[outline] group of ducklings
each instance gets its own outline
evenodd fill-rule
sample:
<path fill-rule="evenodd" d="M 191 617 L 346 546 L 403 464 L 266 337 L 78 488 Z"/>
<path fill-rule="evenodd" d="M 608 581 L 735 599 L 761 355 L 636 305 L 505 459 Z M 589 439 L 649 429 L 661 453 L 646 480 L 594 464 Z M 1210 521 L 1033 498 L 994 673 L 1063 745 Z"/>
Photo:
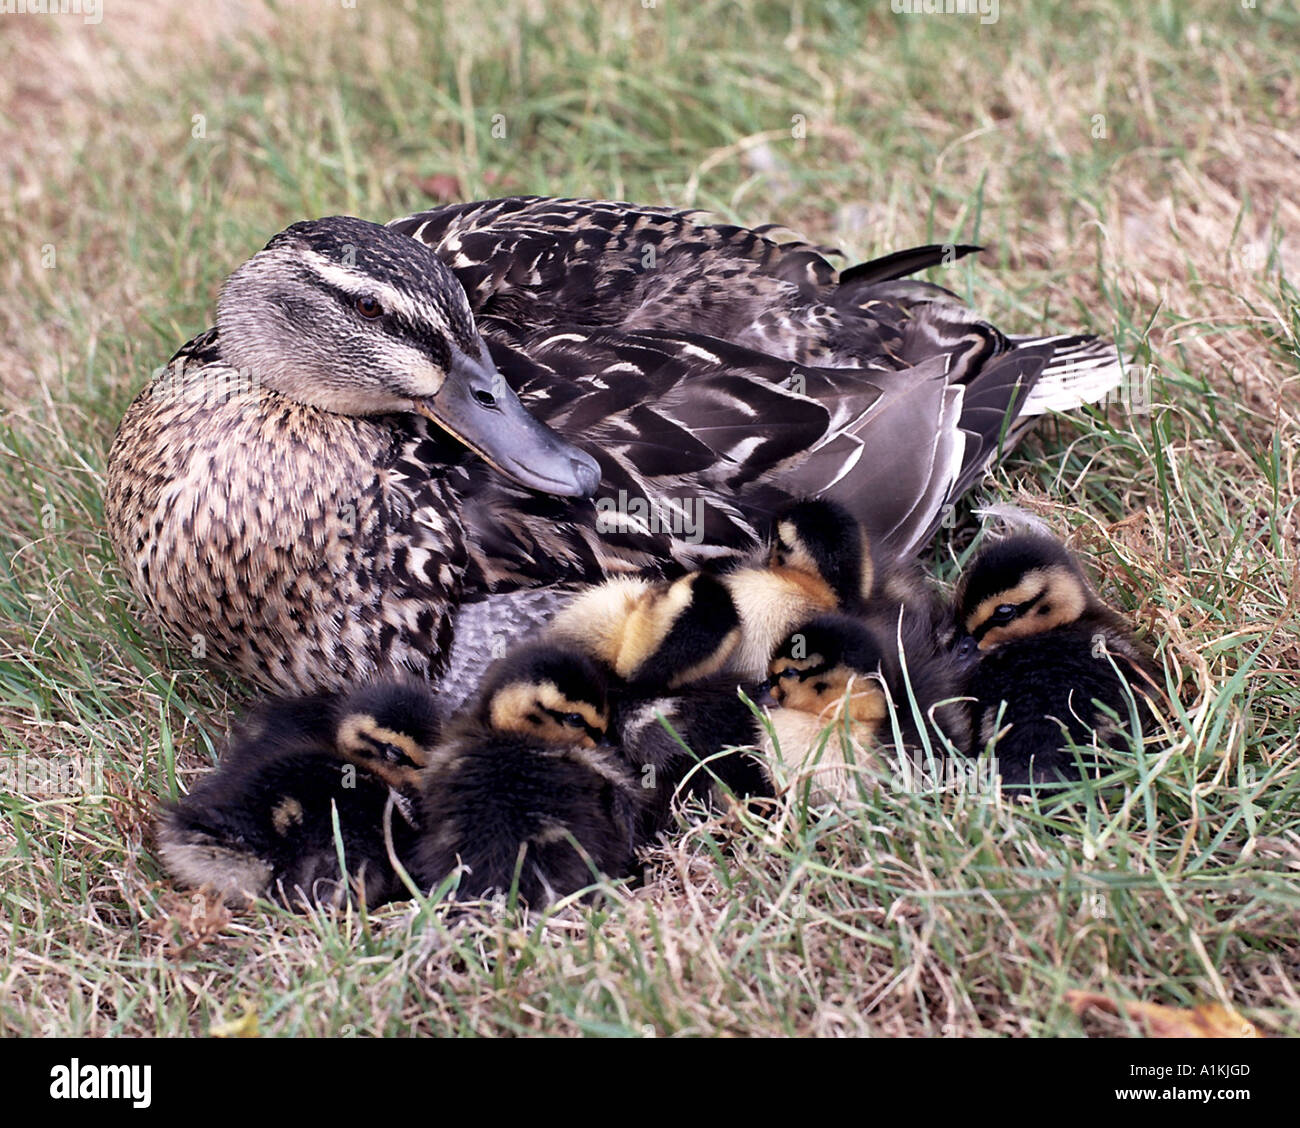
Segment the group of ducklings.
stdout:
<path fill-rule="evenodd" d="M 916 569 L 877 564 L 865 531 L 841 505 L 824 499 L 795 502 L 778 515 L 767 552 L 718 574 L 696 570 L 672 581 L 615 578 L 578 594 L 537 637 L 496 662 L 466 708 L 443 724 L 435 692 L 424 684 L 388 680 L 345 692 L 273 700 L 255 712 L 212 773 L 164 815 L 160 829 L 161 855 L 177 879 L 234 897 L 278 896 L 290 903 L 336 903 L 351 897 L 372 905 L 454 885 L 461 901 L 511 891 L 535 907 L 634 870 L 638 851 L 672 826 L 675 796 L 717 804 L 723 796 L 770 797 L 802 785 L 814 801 L 850 797 L 897 756 L 970 757 L 991 746 L 1004 788 L 1056 787 L 1088 770 L 1078 745 L 1128 746 L 1126 731 L 1153 727 L 1157 669 L 1119 616 L 1098 599 L 1072 555 L 1040 534 L 1016 533 L 983 549 L 966 570 L 949 605 Z"/>

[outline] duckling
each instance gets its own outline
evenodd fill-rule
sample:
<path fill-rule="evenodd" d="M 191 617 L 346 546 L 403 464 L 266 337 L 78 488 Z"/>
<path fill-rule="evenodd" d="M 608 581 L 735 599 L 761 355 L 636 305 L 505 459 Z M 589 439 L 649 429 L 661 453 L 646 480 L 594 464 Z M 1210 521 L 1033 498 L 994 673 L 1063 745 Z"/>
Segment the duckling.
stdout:
<path fill-rule="evenodd" d="M 550 624 L 548 637 L 582 650 L 608 669 L 612 738 L 640 785 L 643 803 L 636 838 L 640 846 L 672 827 L 672 800 L 680 795 L 715 804 L 725 790 L 743 798 L 772 794 L 761 767 L 748 754 L 729 751 L 753 745 L 757 738 L 756 717 L 736 693 L 742 680 L 729 669 L 744 627 L 724 578 L 696 571 L 674 581 L 610 580 L 575 598 Z"/>
<path fill-rule="evenodd" d="M 436 746 L 439 727 L 434 703 L 427 687 L 397 682 L 366 686 L 348 694 L 319 694 L 272 702 L 258 710 L 224 751 L 219 767 L 162 815 L 157 833 L 162 861 L 175 877 L 188 885 L 211 885 L 233 902 L 275 896 L 291 906 L 338 903 L 353 895 L 372 907 L 402 895 L 403 888 L 391 864 L 384 835 L 385 820 L 391 817 L 391 839 L 398 857 L 409 856 L 416 844 L 414 773 Z M 336 810 L 346 871 L 344 880 L 332 821 Z M 389 816 L 390 785 L 402 789 Z"/>
<path fill-rule="evenodd" d="M 775 740 L 765 739 L 765 751 L 787 776 L 814 778 L 813 801 L 852 796 L 855 771 L 880 766 L 877 748 L 895 746 L 896 734 L 906 752 L 914 758 L 927 745 L 941 757 L 968 742 L 964 709 L 959 705 L 959 668 L 919 617 L 901 617 L 893 638 L 865 620 L 836 613 L 815 618 L 792 632 L 775 651 L 769 663 L 769 680 L 760 702 L 777 706 L 769 711 Z"/>
<path fill-rule="evenodd" d="M 876 562 L 868 532 L 844 505 L 827 498 L 796 501 L 778 513 L 766 558 L 722 574 L 743 621 L 742 641 L 731 667 L 747 676 L 761 680 L 775 647 L 798 625 L 818 615 L 835 611 L 876 619 L 883 629 L 890 630 L 900 611 L 911 617 L 918 617 L 936 631 L 947 619 L 946 610 L 915 565 L 893 561 Z"/>
<path fill-rule="evenodd" d="M 819 579 L 831 593 L 837 606 L 850 613 L 860 610 L 876 591 L 876 570 L 867 533 L 846 506 L 829 499 L 805 499 L 789 505 L 777 518 L 767 561 L 773 571 L 792 569 L 801 574 Z"/>
<path fill-rule="evenodd" d="M 827 500 L 798 503 L 778 516 L 768 553 L 721 574 L 744 626 L 732 667 L 737 673 L 752 680 L 761 680 L 774 647 L 798 624 L 843 605 L 858 607 L 870 594 L 874 573 L 864 532 L 856 520 L 836 503 Z"/>
<path fill-rule="evenodd" d="M 458 895 L 461 900 L 508 892 L 516 883 L 520 899 L 534 909 L 588 886 L 602 873 L 617 878 L 630 873 L 633 862 L 640 795 L 627 765 L 606 738 L 611 716 L 604 672 L 580 651 L 545 641 L 530 644 L 496 664 L 471 711 L 455 722 L 423 772 L 419 841 L 414 856 L 414 874 L 431 891 L 460 868 Z"/>
<path fill-rule="evenodd" d="M 724 581 L 705 572 L 692 572 L 673 581 L 654 582 L 643 578 L 617 578 L 587 590 L 564 607 L 550 623 L 548 637 L 577 647 L 602 664 L 623 683 L 672 689 L 710 677 L 727 665 L 741 640 L 743 623 Z"/>
<path fill-rule="evenodd" d="M 892 558 L 909 558 L 926 542 L 947 506 L 1042 413 L 1103 396 L 1121 377 L 1113 345 L 1090 337 L 1014 338 L 984 322 L 941 287 L 903 279 L 951 257 L 952 247 L 926 246 L 837 272 L 816 248 L 749 229 L 704 223 L 696 213 L 613 202 L 523 197 L 438 208 L 383 226 L 341 215 L 292 224 L 229 276 L 217 305 L 216 326 L 189 340 L 127 410 L 108 457 L 104 518 L 131 587 L 168 634 L 216 665 L 282 694 L 342 689 L 402 670 L 436 682 L 446 669 L 463 608 L 519 589 L 590 583 L 629 572 L 659 578 L 752 553 L 765 515 L 784 499 L 825 494 L 846 504 Z"/>
<path fill-rule="evenodd" d="M 1130 691 L 1138 704 L 1139 721 L 1145 732 L 1154 728 L 1160 696 L 1158 670 L 1148 652 L 1136 643 L 1124 619 L 1099 600 L 1074 557 L 1059 542 L 1039 534 L 1021 532 L 981 550 L 961 580 L 957 597 L 958 653 L 970 670 L 964 691 L 972 698 L 970 717 L 977 750 L 994 743 L 1003 786 L 1021 788 L 1079 779 L 1079 765 L 1065 744 L 1086 745 L 1096 740 L 1118 749 L 1129 747 L 1122 731 L 1130 716 Z M 1106 711 L 1119 716 L 1119 728 Z"/>

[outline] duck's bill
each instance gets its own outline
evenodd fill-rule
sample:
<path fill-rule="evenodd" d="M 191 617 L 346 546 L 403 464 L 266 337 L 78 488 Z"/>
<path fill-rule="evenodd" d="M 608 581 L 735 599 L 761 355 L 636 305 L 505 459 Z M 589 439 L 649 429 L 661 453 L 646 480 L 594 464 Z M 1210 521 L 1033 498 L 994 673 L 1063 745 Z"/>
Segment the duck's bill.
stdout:
<path fill-rule="evenodd" d="M 523 406 L 516 394 L 492 364 L 485 350 L 479 359 L 463 356 L 454 361 L 437 395 L 416 402 L 416 410 L 471 448 L 502 474 L 531 489 L 560 496 L 590 497 L 600 485 L 600 469 L 595 459 L 534 418 Z"/>

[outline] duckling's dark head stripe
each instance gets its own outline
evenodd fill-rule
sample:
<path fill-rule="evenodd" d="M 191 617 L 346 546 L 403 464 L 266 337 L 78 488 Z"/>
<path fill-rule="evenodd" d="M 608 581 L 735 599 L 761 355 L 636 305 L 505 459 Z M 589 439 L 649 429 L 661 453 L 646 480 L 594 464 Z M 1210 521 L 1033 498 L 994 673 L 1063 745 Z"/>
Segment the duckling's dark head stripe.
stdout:
<path fill-rule="evenodd" d="M 490 708 L 491 700 L 500 690 L 511 684 L 538 686 L 547 683 L 553 685 L 560 696 L 570 701 L 588 704 L 597 714 L 603 714 L 607 707 L 607 688 L 605 678 L 595 663 L 580 651 L 550 643 L 536 643 L 522 648 L 498 662 L 485 680 L 481 690 L 481 701 L 484 708 Z"/>
<path fill-rule="evenodd" d="M 704 663 L 730 642 L 734 644 L 734 634 L 740 627 L 740 618 L 729 591 L 721 581 L 712 575 L 700 573 L 678 583 L 690 582 L 690 601 L 684 605 L 655 649 L 630 674 L 630 680 L 643 684 L 667 686 L 675 684 L 680 675 Z"/>
<path fill-rule="evenodd" d="M 1012 609 L 1012 614 L 1002 617 L 992 613 L 970 631 L 971 635 L 977 643 L 981 642 L 989 631 L 1004 625 L 1028 613 L 1043 600 L 1047 593 L 1047 589 L 1045 585 L 1044 588 L 1028 599 L 1018 603 L 1008 604 Z"/>
<path fill-rule="evenodd" d="M 390 763 L 407 767 L 418 767 L 425 763 L 429 755 L 429 746 L 418 744 L 408 733 L 382 727 L 374 717 L 364 713 L 351 713 L 340 720 L 336 737 L 337 748 L 345 757 L 362 762 Z"/>
<path fill-rule="evenodd" d="M 554 653 L 543 655 L 526 667 L 535 682 L 550 681 L 567 700 L 587 703 L 600 710 L 604 710 L 606 698 L 604 680 L 595 666 L 583 656 Z"/>
<path fill-rule="evenodd" d="M 816 618 L 794 632 L 786 639 L 777 652 L 778 657 L 797 660 L 809 656 L 819 656 L 822 662 L 813 668 L 820 670 L 842 666 L 857 673 L 873 673 L 880 667 L 884 653 L 880 642 L 872 630 L 864 624 L 847 616 L 829 615 Z"/>
<path fill-rule="evenodd" d="M 1037 534 L 1019 534 L 993 544 L 984 549 L 969 568 L 963 581 L 958 600 L 959 617 L 964 621 L 991 597 L 1014 590 L 1028 573 L 1061 566 L 1076 574 L 1078 569 L 1070 554 L 1063 546 L 1051 539 Z"/>
<path fill-rule="evenodd" d="M 339 727 L 350 717 L 365 716 L 373 719 L 373 727 L 405 734 L 418 746 L 428 748 L 438 741 L 440 722 L 436 700 L 427 686 L 402 682 L 381 682 L 352 691 L 339 702 L 336 714 Z"/>
<path fill-rule="evenodd" d="M 575 715 L 583 718 L 580 729 L 594 742 L 598 742 L 603 738 L 605 729 L 591 722 L 590 718 L 575 710 L 565 710 L 539 705 L 540 710 L 551 718 L 559 726 L 570 726 L 570 717 Z M 569 699 L 571 703 L 575 699 Z"/>

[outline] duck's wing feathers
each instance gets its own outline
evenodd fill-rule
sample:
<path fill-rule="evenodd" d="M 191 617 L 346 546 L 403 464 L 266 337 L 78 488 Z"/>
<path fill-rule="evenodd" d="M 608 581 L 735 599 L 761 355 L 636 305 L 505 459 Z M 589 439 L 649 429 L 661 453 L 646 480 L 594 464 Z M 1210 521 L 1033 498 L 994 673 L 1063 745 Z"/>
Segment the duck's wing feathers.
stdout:
<path fill-rule="evenodd" d="M 906 278 L 922 270 L 947 265 L 981 248 L 968 244 L 932 244 L 895 252 L 836 272 L 826 256 L 840 253 L 796 239 L 777 240 L 774 225 L 750 228 L 708 222 L 700 211 L 608 201 L 521 196 L 441 207 L 395 220 L 390 226 L 429 245 L 458 276 L 484 334 L 582 329 L 660 330 L 709 336 L 800 364 L 858 369 L 879 364 L 904 368 L 941 354 L 956 355 L 950 382 L 961 382 L 991 356 L 1036 339 L 1005 337 L 943 287 Z M 1056 344 L 1062 371 L 1022 407 L 1025 414 L 1072 407 L 1105 394 L 1117 381 L 1113 349 L 1108 360 L 1100 356 L 1106 346 L 1090 337 L 1041 338 Z"/>
<path fill-rule="evenodd" d="M 837 274 L 822 252 L 836 253 L 795 239 L 782 242 L 768 236 L 773 226 L 754 229 L 700 221 L 700 211 L 608 201 L 521 196 L 442 207 L 394 220 L 390 226 L 427 244 L 448 264 L 465 288 L 475 315 L 514 317 L 530 325 L 622 323 L 639 309 L 646 324 L 646 301 L 683 312 L 693 303 L 687 292 L 700 289 L 696 279 L 701 271 L 735 280 L 760 276 L 808 293 L 831 286 Z"/>
<path fill-rule="evenodd" d="M 599 536 L 580 505 L 541 498 L 496 480 L 469 485 L 466 506 L 481 531 L 479 561 L 488 587 L 673 561 L 690 566 L 711 555 L 744 551 L 785 497 L 827 493 L 850 504 L 889 553 L 910 554 L 929 538 L 948 505 L 1025 432 L 1031 412 L 1074 406 L 1109 386 L 1114 350 L 1091 338 L 1007 338 L 944 288 L 904 277 L 978 250 L 968 244 L 936 244 L 904 250 L 836 273 L 818 246 L 773 238 L 771 231 L 708 223 L 695 211 L 594 200 L 514 197 L 433 209 L 395 221 L 393 226 L 432 247 L 460 279 L 499 366 L 534 414 L 589 450 L 602 463 L 604 511 Z M 707 503 L 688 540 L 681 531 L 687 507 Z"/>
<path fill-rule="evenodd" d="M 952 501 L 980 474 L 997 448 L 997 438 L 1044 366 L 1041 355 L 1000 358 L 964 383 L 951 382 L 951 357 L 937 356 L 905 369 L 805 367 L 715 339 L 667 331 L 616 333 L 570 330 L 509 343 L 495 338 L 490 345 L 499 368 L 534 415 L 595 455 L 602 467 L 602 483 L 596 499 L 577 502 L 530 493 L 472 461 L 466 464 L 462 511 L 485 591 L 541 582 L 586 581 L 617 571 L 696 566 L 753 550 L 778 509 L 793 497 L 828 495 L 848 505 L 888 556 L 908 556 L 925 542 Z"/>
<path fill-rule="evenodd" d="M 946 243 L 926 245 L 894 252 L 850 267 L 840 272 L 838 280 L 840 292 L 848 299 L 855 289 L 904 278 L 930 268 L 948 265 L 969 254 L 983 250 L 982 246 Z"/>

